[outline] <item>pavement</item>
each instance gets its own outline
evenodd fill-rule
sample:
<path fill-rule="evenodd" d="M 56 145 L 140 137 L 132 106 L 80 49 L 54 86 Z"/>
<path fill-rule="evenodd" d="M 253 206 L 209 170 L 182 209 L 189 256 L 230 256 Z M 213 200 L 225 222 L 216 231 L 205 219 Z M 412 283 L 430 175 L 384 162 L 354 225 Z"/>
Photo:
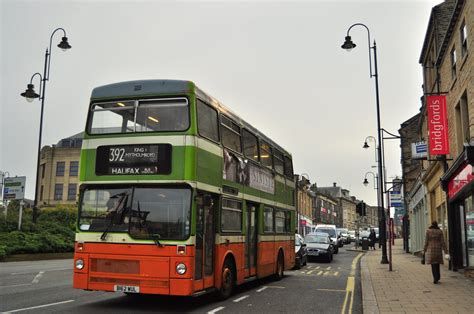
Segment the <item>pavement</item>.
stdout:
<path fill-rule="evenodd" d="M 392 271 L 389 271 L 389 264 L 380 264 L 381 258 L 381 249 L 367 251 L 360 261 L 363 307 L 363 313 L 474 313 L 474 280 L 465 277 L 461 273 L 449 271 L 446 262 L 441 267 L 441 279 L 438 284 L 434 284 L 431 272 L 431 265 L 421 265 L 421 258 L 404 252 L 402 239 L 397 239 L 392 247 Z"/>

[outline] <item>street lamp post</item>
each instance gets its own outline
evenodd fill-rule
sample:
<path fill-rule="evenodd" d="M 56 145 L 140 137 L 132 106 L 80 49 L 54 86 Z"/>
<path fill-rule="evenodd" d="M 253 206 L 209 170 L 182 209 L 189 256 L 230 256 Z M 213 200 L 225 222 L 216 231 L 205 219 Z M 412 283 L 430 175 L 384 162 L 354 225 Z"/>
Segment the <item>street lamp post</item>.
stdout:
<path fill-rule="evenodd" d="M 0 194 L 2 197 L 2 203 L 0 203 L 4 206 L 4 210 L 5 220 L 7 217 L 7 210 L 6 201 L 3 193 L 4 187 L 5 177 L 9 178 L 10 174 L 8 171 L 0 171 L 1 182 L 0 189 Z"/>
<path fill-rule="evenodd" d="M 378 146 L 381 147 L 382 133 L 381 127 L 380 110 L 379 91 L 378 76 L 376 43 L 374 39 L 373 46 L 370 46 L 371 39 L 370 38 L 370 31 L 368 27 L 361 23 L 355 23 L 348 28 L 344 43 L 341 47 L 349 51 L 357 46 L 353 43 L 349 34 L 351 29 L 356 26 L 362 26 L 367 30 L 368 38 L 369 58 L 370 78 L 374 77 L 375 79 L 376 104 L 377 120 Z M 382 255 L 381 264 L 388 264 L 386 241 L 386 217 L 383 198 L 383 185 L 384 179 L 382 167 L 382 162 L 381 149 L 378 149 L 377 153 L 378 157 L 378 173 L 379 181 L 378 183 L 379 187 L 378 191 L 379 195 L 379 201 L 382 213 L 381 214 L 381 221 L 380 240 L 382 243 Z M 372 72 L 372 58 L 371 49 L 374 53 L 374 72 Z"/>
<path fill-rule="evenodd" d="M 38 191 L 39 171 L 41 151 L 42 130 L 43 124 L 43 118 L 45 95 L 46 83 L 49 79 L 51 54 L 52 42 L 54 34 L 58 31 L 62 31 L 63 33 L 62 41 L 57 45 L 60 48 L 65 51 L 71 48 L 71 47 L 66 36 L 66 31 L 62 28 L 56 28 L 52 33 L 50 37 L 50 41 L 49 48 L 46 49 L 45 56 L 44 71 L 42 76 L 38 73 L 33 74 L 30 80 L 30 82 L 27 86 L 27 90 L 20 95 L 24 97 L 31 103 L 35 98 L 39 98 L 41 101 L 40 126 L 39 131 L 39 137 L 37 155 L 36 177 L 35 184 L 35 193 L 33 209 L 33 218 L 32 216 L 33 223 L 36 223 L 38 215 Z M 40 90 L 38 95 L 34 90 L 33 79 L 37 74 L 40 78 Z"/>

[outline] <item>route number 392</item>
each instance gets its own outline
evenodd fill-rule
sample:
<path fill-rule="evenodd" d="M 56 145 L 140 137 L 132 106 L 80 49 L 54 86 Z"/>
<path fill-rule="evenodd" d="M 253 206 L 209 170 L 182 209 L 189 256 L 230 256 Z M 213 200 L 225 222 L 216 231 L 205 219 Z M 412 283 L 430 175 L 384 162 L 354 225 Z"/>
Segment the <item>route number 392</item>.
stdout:
<path fill-rule="evenodd" d="M 122 162 L 126 161 L 124 159 L 125 149 L 123 148 L 111 148 L 110 150 L 109 161 L 112 162 Z"/>

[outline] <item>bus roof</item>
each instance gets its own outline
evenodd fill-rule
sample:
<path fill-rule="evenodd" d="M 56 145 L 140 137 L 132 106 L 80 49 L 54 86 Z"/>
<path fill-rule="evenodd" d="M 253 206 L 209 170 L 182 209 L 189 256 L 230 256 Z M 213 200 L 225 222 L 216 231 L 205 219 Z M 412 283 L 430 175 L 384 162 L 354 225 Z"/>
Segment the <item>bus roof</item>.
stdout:
<path fill-rule="evenodd" d="M 197 96 L 223 113 L 259 137 L 263 139 L 271 145 L 290 157 L 292 155 L 275 142 L 242 119 L 230 109 L 214 98 L 196 86 L 193 81 L 183 80 L 151 79 L 149 80 L 141 80 L 127 81 L 110 84 L 97 87 L 92 90 L 91 99 L 93 100 L 122 97 L 127 98 L 142 97 L 150 95 L 163 94 L 185 94 L 194 92 Z"/>

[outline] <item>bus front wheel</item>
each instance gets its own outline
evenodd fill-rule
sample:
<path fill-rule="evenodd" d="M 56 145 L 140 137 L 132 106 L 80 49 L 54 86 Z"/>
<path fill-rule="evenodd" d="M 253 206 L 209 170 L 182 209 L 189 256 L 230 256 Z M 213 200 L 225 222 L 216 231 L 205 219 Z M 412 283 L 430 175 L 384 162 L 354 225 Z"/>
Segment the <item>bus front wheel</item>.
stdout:
<path fill-rule="evenodd" d="M 219 290 L 219 297 L 222 299 L 226 299 L 231 296 L 234 289 L 235 283 L 234 268 L 230 260 L 226 260 L 223 266 L 222 270 L 221 279 L 222 277 L 221 286 Z"/>

